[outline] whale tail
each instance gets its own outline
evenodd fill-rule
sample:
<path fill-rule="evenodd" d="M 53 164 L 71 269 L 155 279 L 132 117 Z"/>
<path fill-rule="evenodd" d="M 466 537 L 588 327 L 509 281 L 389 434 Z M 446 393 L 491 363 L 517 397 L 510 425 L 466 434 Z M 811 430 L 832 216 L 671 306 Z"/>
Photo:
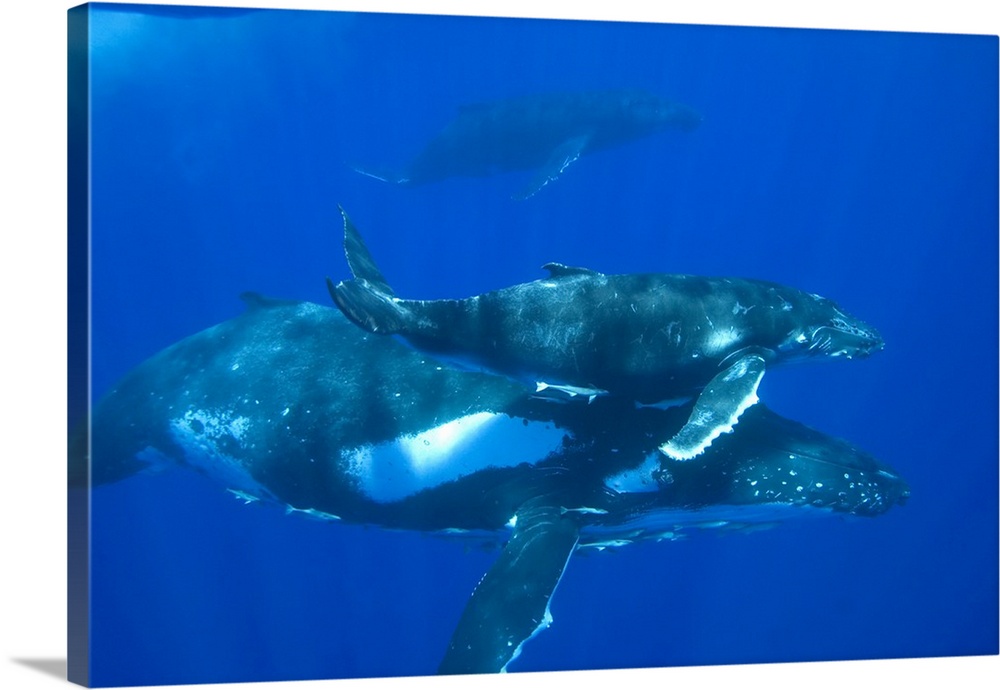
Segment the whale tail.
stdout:
<path fill-rule="evenodd" d="M 335 283 L 327 277 L 327 286 L 333 300 L 346 317 L 369 332 L 384 334 L 400 333 L 413 320 L 406 302 L 397 298 L 376 264 L 357 229 L 341 206 L 340 210 L 344 221 L 344 251 L 354 279 Z"/>
<path fill-rule="evenodd" d="M 346 317 L 359 326 L 372 333 L 387 334 L 401 333 L 413 321 L 405 302 L 377 289 L 369 281 L 362 279 L 347 280 L 336 284 L 327 277 L 328 288 L 334 302 Z"/>

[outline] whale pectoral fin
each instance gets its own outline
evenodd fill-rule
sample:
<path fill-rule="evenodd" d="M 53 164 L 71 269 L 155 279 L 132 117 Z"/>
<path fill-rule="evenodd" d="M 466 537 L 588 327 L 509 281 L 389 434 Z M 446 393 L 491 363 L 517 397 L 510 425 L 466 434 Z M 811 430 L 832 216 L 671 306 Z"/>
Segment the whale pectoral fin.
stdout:
<path fill-rule="evenodd" d="M 549 602 L 578 540 L 578 526 L 558 505 L 529 504 L 518 510 L 513 535 L 498 559 L 477 586 L 463 613 L 438 670 L 441 674 L 495 673 L 505 671 L 508 664 L 519 655 L 523 643 L 548 626 L 551 621 Z"/>
<path fill-rule="evenodd" d="M 587 134 L 566 140 L 557 147 L 546 162 L 539 170 L 529 185 L 519 194 L 514 197 L 521 200 L 531 197 L 552 181 L 556 180 L 566 168 L 580 157 L 592 137 Z"/>
<path fill-rule="evenodd" d="M 674 460 L 688 460 L 699 455 L 720 435 L 731 431 L 743 412 L 758 401 L 756 392 L 765 370 L 765 360 L 758 354 L 748 354 L 715 376 L 698 397 L 688 421 L 674 437 L 659 447 L 663 453 Z"/>

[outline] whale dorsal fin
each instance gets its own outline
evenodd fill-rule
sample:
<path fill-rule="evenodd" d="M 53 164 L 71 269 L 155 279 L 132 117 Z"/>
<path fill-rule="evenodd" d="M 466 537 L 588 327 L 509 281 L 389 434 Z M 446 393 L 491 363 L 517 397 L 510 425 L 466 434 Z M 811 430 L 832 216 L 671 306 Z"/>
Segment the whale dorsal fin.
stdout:
<path fill-rule="evenodd" d="M 552 278 L 568 276 L 591 275 L 596 276 L 601 274 L 591 269 L 580 267 L 574 267 L 555 262 L 551 262 L 542 266 L 543 270 L 547 270 Z"/>

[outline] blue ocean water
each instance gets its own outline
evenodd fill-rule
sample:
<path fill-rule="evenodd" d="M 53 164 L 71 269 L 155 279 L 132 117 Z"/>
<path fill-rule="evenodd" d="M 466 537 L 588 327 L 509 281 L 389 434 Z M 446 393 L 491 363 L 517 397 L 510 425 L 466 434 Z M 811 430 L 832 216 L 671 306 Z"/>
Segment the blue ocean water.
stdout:
<path fill-rule="evenodd" d="M 759 393 L 773 410 L 852 442 L 898 470 L 911 483 L 912 499 L 876 519 L 792 521 L 767 531 L 634 546 L 572 559 L 552 603 L 553 625 L 527 645 L 511 671 L 998 653 L 997 37 L 276 11 L 162 10 L 97 4 L 91 10 L 93 394 L 96 400 L 130 369 L 171 343 L 241 313 L 243 290 L 330 305 L 324 277 L 346 278 L 338 203 L 351 214 L 399 294 L 425 298 L 462 297 L 537 278 L 549 260 L 614 273 L 655 271 L 768 279 L 830 297 L 881 330 L 887 348 L 869 360 L 795 366 L 767 373 Z M 240 501 L 199 475 L 178 470 L 141 475 L 93 491 L 92 675 L 98 686 L 427 674 L 435 671 L 463 605 L 497 553 L 426 535 L 319 522 Z M 670 131 L 582 158 L 534 198 L 513 201 L 531 174 L 450 180 L 417 188 L 395 187 L 355 173 L 351 165 L 393 166 L 404 163 L 465 104 L 539 92 L 641 87 L 687 104 L 705 118 L 694 132 Z"/>

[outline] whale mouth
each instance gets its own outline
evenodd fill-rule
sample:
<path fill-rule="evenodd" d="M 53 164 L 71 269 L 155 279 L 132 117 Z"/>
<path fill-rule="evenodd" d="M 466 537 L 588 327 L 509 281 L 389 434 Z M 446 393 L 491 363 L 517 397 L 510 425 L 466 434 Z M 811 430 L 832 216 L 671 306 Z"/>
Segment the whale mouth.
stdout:
<path fill-rule="evenodd" d="M 884 341 L 874 329 L 844 322 L 817 328 L 812 335 L 808 349 L 810 353 L 831 357 L 843 357 L 847 359 L 866 358 L 875 352 L 884 349 Z"/>

